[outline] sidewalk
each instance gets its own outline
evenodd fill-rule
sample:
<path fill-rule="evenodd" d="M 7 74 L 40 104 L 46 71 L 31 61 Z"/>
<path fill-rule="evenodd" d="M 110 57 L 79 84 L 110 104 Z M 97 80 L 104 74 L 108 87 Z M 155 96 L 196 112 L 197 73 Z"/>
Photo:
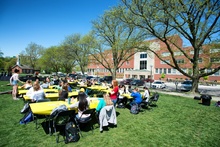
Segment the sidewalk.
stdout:
<path fill-rule="evenodd" d="M 157 92 L 171 95 L 180 96 L 194 99 L 195 95 L 196 96 L 200 97 L 202 95 L 200 94 L 196 94 L 185 92 L 187 93 L 175 92 L 168 91 L 157 89 L 151 89 L 152 92 Z M 220 96 L 211 95 L 212 99 L 212 101 L 220 101 Z M 207 93 L 206 93 L 206 94 L 210 95 Z"/>

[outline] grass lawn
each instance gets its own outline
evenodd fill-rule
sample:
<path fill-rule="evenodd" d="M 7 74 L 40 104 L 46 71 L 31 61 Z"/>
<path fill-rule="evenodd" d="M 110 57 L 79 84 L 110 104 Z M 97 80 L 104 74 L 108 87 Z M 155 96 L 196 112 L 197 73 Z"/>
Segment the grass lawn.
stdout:
<path fill-rule="evenodd" d="M 32 146 L 41 147 L 68 146 L 91 147 L 136 147 L 155 147 L 161 146 L 164 147 L 178 147 L 182 146 L 199 147 L 216 147 L 220 146 L 220 108 L 214 106 L 214 102 L 212 102 L 211 106 L 205 106 L 198 104 L 198 100 L 162 94 L 161 94 L 158 102 L 157 103 L 158 107 L 154 107 L 150 110 L 147 110 L 136 115 L 131 115 L 128 109 L 121 109 L 115 108 L 118 114 L 117 121 L 117 128 L 109 128 L 109 131 L 105 131 L 100 134 L 98 125 L 95 125 L 94 135 L 92 132 L 83 132 L 84 137 L 80 139 L 77 143 L 71 143 L 67 145 L 63 142 L 57 144 L 54 136 L 46 135 L 41 126 L 39 129 L 35 129 L 35 125 L 32 121 L 26 125 L 20 125 L 19 121 L 24 115 L 19 113 L 25 103 L 21 100 L 17 101 L 13 100 L 10 94 L 0 95 L 1 102 L 0 103 L 0 146 L 8 146 L 17 147 Z M 11 90 L 11 86 L 6 86 L 7 82 L 0 82 L 0 92 L 4 91 Z"/>

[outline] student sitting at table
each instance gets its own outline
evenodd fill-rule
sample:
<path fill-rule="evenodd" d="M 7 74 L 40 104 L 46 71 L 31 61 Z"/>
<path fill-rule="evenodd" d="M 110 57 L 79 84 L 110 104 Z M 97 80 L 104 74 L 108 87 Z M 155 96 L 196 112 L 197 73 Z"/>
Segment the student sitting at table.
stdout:
<path fill-rule="evenodd" d="M 139 105 L 142 101 L 142 97 L 137 87 L 135 87 L 132 92 L 131 95 L 133 98 L 133 100 L 130 104 L 131 107 L 133 104 L 138 104 Z"/>
<path fill-rule="evenodd" d="M 41 99 L 45 99 L 45 94 L 39 83 L 40 82 L 34 82 L 33 87 L 33 92 L 30 96 L 31 101 L 34 102 L 35 102 Z"/>
<path fill-rule="evenodd" d="M 45 89 L 49 88 L 49 84 L 46 80 L 45 78 L 43 81 L 43 85 L 42 83 L 41 86 L 44 90 Z"/>
<path fill-rule="evenodd" d="M 125 85 L 120 85 L 119 88 L 118 104 L 118 106 L 116 107 L 120 108 L 124 108 L 127 103 L 127 98 L 126 98 L 122 95 L 126 93 L 126 89 Z"/>
<path fill-rule="evenodd" d="M 27 80 L 25 84 L 20 87 L 27 90 L 30 89 L 32 86 L 32 80 Z"/>
<path fill-rule="evenodd" d="M 33 86 L 27 91 L 26 96 L 29 96 L 30 97 L 34 91 L 34 87 Z M 39 82 L 40 81 L 35 81 L 34 83 L 38 83 L 40 85 Z M 40 89 L 42 90 L 44 89 L 40 86 Z M 33 85 L 34 85 L 35 84 L 33 84 Z"/>
<path fill-rule="evenodd" d="M 150 92 L 148 88 L 146 87 L 142 88 L 145 90 L 143 96 L 144 99 L 146 103 L 148 103 L 150 96 Z"/>
<path fill-rule="evenodd" d="M 90 100 L 88 96 L 87 97 L 86 93 L 80 91 L 77 98 L 78 100 L 78 102 L 71 105 L 70 104 L 70 108 L 74 108 L 78 107 L 78 114 L 76 115 L 76 119 L 78 120 L 80 119 L 87 120 L 90 115 L 88 113 L 88 115 L 86 114 L 82 115 L 83 111 L 87 110 L 88 109 L 90 104 Z"/>
<path fill-rule="evenodd" d="M 59 95 L 59 99 L 58 100 L 62 101 L 66 101 L 64 100 L 68 98 L 68 87 L 66 82 L 64 85 L 63 83 L 62 89 Z"/>

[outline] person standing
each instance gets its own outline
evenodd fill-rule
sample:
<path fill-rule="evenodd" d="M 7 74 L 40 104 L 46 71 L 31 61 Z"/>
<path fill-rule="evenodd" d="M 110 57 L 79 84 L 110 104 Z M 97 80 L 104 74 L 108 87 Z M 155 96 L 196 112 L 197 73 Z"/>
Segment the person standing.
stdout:
<path fill-rule="evenodd" d="M 20 99 L 16 98 L 18 90 L 18 82 L 25 83 L 19 80 L 19 71 L 20 70 L 16 69 L 15 68 L 14 73 L 10 78 L 10 83 L 13 87 L 12 94 L 13 99 L 15 100 L 19 100 Z"/>
<path fill-rule="evenodd" d="M 116 105 L 119 92 L 118 81 L 116 80 L 112 80 L 112 84 L 113 88 L 109 95 L 114 105 L 115 108 Z"/>

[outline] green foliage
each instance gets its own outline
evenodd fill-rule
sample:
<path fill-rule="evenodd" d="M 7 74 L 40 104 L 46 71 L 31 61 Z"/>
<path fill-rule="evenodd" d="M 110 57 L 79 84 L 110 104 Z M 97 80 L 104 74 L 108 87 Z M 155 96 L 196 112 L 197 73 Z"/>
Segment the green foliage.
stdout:
<path fill-rule="evenodd" d="M 35 128 L 35 123 L 31 122 L 25 125 L 20 125 L 19 121 L 24 115 L 19 113 L 25 103 L 21 100 L 17 101 L 12 100 L 11 94 L 1 95 L 0 112 L 1 115 L 0 122 L 2 126 L 0 129 L 0 137 L 1 139 L 0 146 L 14 146 L 18 147 L 29 146 L 35 147 L 44 146 L 50 147 L 59 146 L 73 146 L 80 147 L 84 146 L 93 147 L 98 146 L 113 147 L 135 146 L 139 147 L 154 146 L 167 146 L 171 147 L 182 146 L 191 146 L 195 147 L 208 146 L 219 146 L 220 143 L 219 136 L 220 129 L 219 118 L 220 109 L 214 106 L 214 102 L 209 106 L 198 105 L 198 101 L 192 99 L 175 96 L 160 94 L 160 100 L 157 102 L 158 106 L 135 115 L 130 114 L 129 109 L 120 109 L 116 108 L 117 114 L 117 128 L 109 128 L 109 131 L 99 132 L 99 127 L 96 123 L 94 127 L 95 129 L 93 135 L 91 131 L 87 132 L 82 132 L 84 136 L 76 143 L 65 144 L 64 142 L 56 143 L 56 138 L 55 134 L 51 136 L 45 134 L 41 126 L 37 131 Z M 60 137 L 60 141 L 64 138 Z M 40 122 L 44 120 L 39 120 Z"/>
<path fill-rule="evenodd" d="M 161 76 L 162 79 L 164 79 L 166 75 L 164 74 L 166 73 L 162 73 Z"/>
<path fill-rule="evenodd" d="M 208 80 L 208 77 L 210 76 L 204 76 L 203 78 L 204 80 Z"/>

